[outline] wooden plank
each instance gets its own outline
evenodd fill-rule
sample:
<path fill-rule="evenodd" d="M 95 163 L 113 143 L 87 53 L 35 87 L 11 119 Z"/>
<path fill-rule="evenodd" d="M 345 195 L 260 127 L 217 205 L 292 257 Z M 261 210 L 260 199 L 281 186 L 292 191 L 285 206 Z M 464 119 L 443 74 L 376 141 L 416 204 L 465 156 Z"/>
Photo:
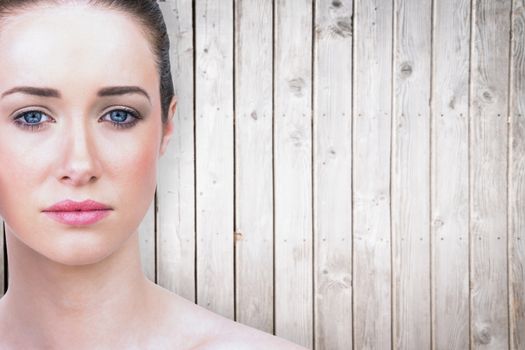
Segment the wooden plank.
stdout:
<path fill-rule="evenodd" d="M 428 102 L 430 98 L 431 26 L 431 0 L 396 0 L 394 4 L 395 11 L 394 22 L 394 101 L 393 147 L 392 201 L 393 249 L 393 319 L 394 325 L 393 344 L 395 349 L 428 349 L 431 345 L 430 263 L 430 235 L 429 228 L 430 192 L 429 185 L 430 151 L 429 147 L 430 127 L 430 111 Z"/>
<path fill-rule="evenodd" d="M 355 349 L 390 349 L 392 344 L 391 329 L 391 264 L 390 177 L 391 121 L 392 41 L 393 37 L 392 28 L 393 9 L 392 3 L 379 0 L 359 0 L 355 2 L 354 67 L 354 173 L 353 180 L 354 202 L 354 323 Z"/>
<path fill-rule="evenodd" d="M 138 230 L 140 252 L 142 269 L 149 280 L 156 282 L 155 278 L 155 200 L 153 199 L 144 218 L 140 224 Z"/>
<path fill-rule="evenodd" d="M 470 178 L 471 282 L 471 345 L 477 349 L 501 349 L 508 348 L 507 259 L 507 133 L 508 91 L 510 15 L 511 1 L 474 0 L 473 10 L 472 57 L 470 136 Z"/>
<path fill-rule="evenodd" d="M 340 349 L 352 347 L 352 190 L 351 186 L 352 166 L 352 0 L 342 1 L 316 1 L 314 69 L 314 182 L 315 262 L 314 272 L 315 286 L 315 349 Z"/>
<path fill-rule="evenodd" d="M 269 333 L 273 333 L 273 199 L 272 136 L 272 80 L 273 64 L 272 45 L 273 9 L 271 0 L 256 1 L 238 0 L 235 3 L 235 38 L 236 42 L 235 71 L 236 151 L 236 240 L 236 320 Z"/>
<path fill-rule="evenodd" d="M 234 182 L 233 169 L 233 151 L 234 147 L 233 130 L 233 5 L 232 0 L 225 1 L 203 0 L 195 3 L 196 34 L 196 154 L 197 260 L 197 303 L 228 318 L 234 319 L 233 222 L 233 186 Z"/>
<path fill-rule="evenodd" d="M 4 265 L 6 249 L 6 247 L 4 243 L 5 239 L 5 230 L 4 223 L 1 219 L 0 222 L 0 296 L 3 296 L 5 291 L 7 287 L 5 284 L 6 277 L 7 271 L 7 266 Z"/>
<path fill-rule="evenodd" d="M 158 3 L 164 15 L 170 38 L 171 46 L 171 65 L 175 94 L 177 98 L 177 108 L 174 120 L 174 132 L 168 148 L 160 161 L 157 194 L 157 282 L 164 287 L 191 301 L 195 301 L 195 193 L 194 184 L 195 180 L 194 151 L 194 121 L 193 42 L 193 12 L 191 0 L 172 0 Z"/>
<path fill-rule="evenodd" d="M 432 284 L 432 310 L 433 320 L 432 341 L 434 349 L 469 349 L 469 231 L 468 222 L 469 199 L 468 172 L 468 121 L 469 99 L 470 25 L 470 0 L 443 0 L 434 2 L 433 45 L 432 128 L 431 208 Z"/>
<path fill-rule="evenodd" d="M 525 0 L 514 0 L 513 4 L 512 25 L 511 88 L 510 94 L 511 100 L 510 109 L 509 176 L 509 264 L 510 345 L 512 350 L 525 349 L 525 209 L 525 81 Z"/>
<path fill-rule="evenodd" d="M 275 208 L 275 330 L 277 335 L 309 348 L 313 347 L 312 252 L 312 162 L 311 119 L 312 41 L 312 2 L 308 0 L 282 0 L 275 3 L 275 77 L 275 119 L 274 126 Z"/>

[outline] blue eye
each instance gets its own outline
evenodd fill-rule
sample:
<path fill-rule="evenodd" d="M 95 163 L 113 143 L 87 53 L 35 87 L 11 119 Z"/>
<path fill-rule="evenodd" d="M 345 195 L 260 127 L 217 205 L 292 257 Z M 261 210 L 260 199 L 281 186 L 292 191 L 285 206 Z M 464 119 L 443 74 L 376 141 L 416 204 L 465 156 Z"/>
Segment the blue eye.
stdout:
<path fill-rule="evenodd" d="M 117 110 L 110 112 L 110 118 L 115 122 L 121 123 L 125 122 L 128 117 L 130 114 L 131 113 L 121 110 Z"/>
<path fill-rule="evenodd" d="M 142 118 L 140 114 L 133 110 L 125 108 L 119 108 L 121 109 L 116 109 L 109 112 L 104 115 L 103 119 L 109 121 L 111 125 L 117 128 L 131 128 Z M 43 112 L 35 110 L 19 113 L 14 119 L 15 124 L 20 127 L 29 129 L 32 131 L 38 130 L 45 126 L 45 122 L 54 122 L 54 120 Z M 109 116 L 109 119 L 105 118 Z"/>
<path fill-rule="evenodd" d="M 29 124 L 35 124 L 40 123 L 43 117 L 43 113 L 36 111 L 31 111 L 33 112 L 28 112 L 23 115 L 22 118 Z"/>
<path fill-rule="evenodd" d="M 107 113 L 105 116 L 109 116 L 109 120 L 105 119 L 111 122 L 114 127 L 121 128 L 129 128 L 134 126 L 138 121 L 142 117 L 138 113 L 133 110 L 129 109 L 116 109 Z"/>
<path fill-rule="evenodd" d="M 44 113 L 40 111 L 35 110 L 33 111 L 29 111 L 23 112 L 16 116 L 14 120 L 16 125 L 24 128 L 28 128 L 32 130 L 37 130 L 44 126 L 44 122 L 52 120 L 51 118 Z"/>

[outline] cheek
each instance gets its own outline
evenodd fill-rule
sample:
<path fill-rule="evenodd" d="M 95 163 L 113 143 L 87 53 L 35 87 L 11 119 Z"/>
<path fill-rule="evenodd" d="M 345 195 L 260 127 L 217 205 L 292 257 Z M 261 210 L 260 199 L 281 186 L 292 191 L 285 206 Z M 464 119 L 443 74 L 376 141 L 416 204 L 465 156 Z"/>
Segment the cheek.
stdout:
<path fill-rule="evenodd" d="M 121 164 L 122 172 L 118 175 L 124 183 L 123 187 L 127 187 L 132 193 L 149 193 L 155 186 L 157 173 L 156 169 L 157 165 L 157 150 L 148 144 L 146 148 L 142 148 L 133 153 L 133 156 L 123 158 Z"/>
<path fill-rule="evenodd" d="M 29 247 L 54 260 L 69 264 L 83 264 L 97 261 L 118 249 L 123 243 L 138 227 L 153 200 L 156 184 L 161 134 L 161 124 L 151 119 L 139 128 L 126 131 L 117 131 L 106 126 L 96 124 L 81 154 L 71 152 L 71 139 L 63 136 L 72 134 L 61 133 L 61 129 L 51 129 L 47 132 L 36 134 L 11 129 L 0 123 L 0 216 L 5 219 L 7 228 Z M 78 229 L 69 229 L 50 222 L 40 211 L 55 200 L 75 195 L 80 198 L 87 196 L 109 202 L 115 209 L 115 213 L 99 226 L 86 228 L 81 236 L 68 234 Z M 60 181 L 60 177 L 66 176 L 75 155 L 79 157 L 90 157 L 91 171 L 99 177 L 97 182 L 74 187 L 66 182 Z M 87 159 L 78 160 L 80 164 Z"/>
<path fill-rule="evenodd" d="M 23 143 L 20 138 L 17 139 L 14 134 L 4 133 L 0 133 L 0 216 L 7 217 L 9 209 L 23 207 L 31 199 L 38 185 L 49 171 L 50 167 L 47 165 L 52 157 L 43 147 L 32 147 L 32 145 Z"/>
<path fill-rule="evenodd" d="M 107 130 L 93 139 L 92 149 L 99 177 L 98 183 L 94 187 L 72 190 L 58 180 L 58 176 L 64 175 L 68 165 L 63 163 L 67 157 L 59 152 L 65 148 L 60 138 L 18 137 L 13 136 L 0 130 L 0 217 L 18 222 L 17 216 L 25 215 L 21 208 L 27 208 L 29 203 L 47 204 L 57 198 L 56 194 L 61 192 L 65 195 L 77 191 L 86 195 L 99 196 L 115 202 L 115 206 L 125 207 L 127 219 L 135 222 L 142 211 L 146 212 L 155 190 L 156 184 L 158 155 L 160 144 L 160 129 L 154 125 L 148 125 L 138 132 L 115 134 L 115 131 Z"/>
<path fill-rule="evenodd" d="M 137 184 L 150 185 L 155 185 L 156 179 L 156 168 L 158 159 L 159 145 L 160 142 L 155 128 L 151 127 L 148 131 L 139 136 L 135 137 L 133 142 L 128 142 L 129 148 L 122 151 L 121 166 L 127 170 L 120 172 L 120 176 L 126 175 L 122 178 L 126 178 L 138 191 L 145 186 L 137 186 Z"/>
<path fill-rule="evenodd" d="M 107 181 L 112 182 L 114 186 L 118 189 L 118 197 L 116 205 L 120 205 L 122 210 L 121 213 L 126 216 L 126 221 L 132 222 L 138 224 L 147 210 L 153 198 L 157 181 L 157 169 L 159 146 L 160 141 L 154 130 L 150 130 L 148 133 L 140 137 L 135 138 L 133 142 L 128 143 L 129 147 L 122 149 L 120 155 L 111 161 L 107 159 L 106 163 L 110 169 Z"/>

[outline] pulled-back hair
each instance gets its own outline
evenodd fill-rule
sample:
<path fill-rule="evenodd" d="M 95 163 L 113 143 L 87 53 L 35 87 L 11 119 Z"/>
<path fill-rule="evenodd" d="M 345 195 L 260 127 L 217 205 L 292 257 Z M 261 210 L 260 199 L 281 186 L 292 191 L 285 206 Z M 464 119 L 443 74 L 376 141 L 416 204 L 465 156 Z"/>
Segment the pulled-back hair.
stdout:
<path fill-rule="evenodd" d="M 148 39 L 154 54 L 160 79 L 161 110 L 163 123 L 167 122 L 169 105 L 174 94 L 174 90 L 171 73 L 169 53 L 170 43 L 163 15 L 156 0 L 0 0 L 0 20 L 7 17 L 30 9 L 42 4 L 54 4 L 58 5 L 72 3 L 85 4 L 120 11 L 129 14 L 141 24 Z"/>

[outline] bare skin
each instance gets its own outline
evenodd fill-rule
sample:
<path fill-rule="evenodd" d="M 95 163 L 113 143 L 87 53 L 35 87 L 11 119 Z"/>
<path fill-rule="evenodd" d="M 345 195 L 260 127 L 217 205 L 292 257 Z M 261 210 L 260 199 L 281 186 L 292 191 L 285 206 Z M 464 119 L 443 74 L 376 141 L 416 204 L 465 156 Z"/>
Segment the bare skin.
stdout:
<path fill-rule="evenodd" d="M 10 267 L 10 288 L 0 302 L 0 349 L 115 349 L 192 349 L 196 350 L 217 349 L 305 349 L 282 339 L 232 321 L 209 311 L 161 287 L 146 279 L 139 264 L 138 240 L 135 233 L 115 256 L 102 262 L 96 271 L 90 266 L 90 272 L 83 276 L 76 271 L 71 272 L 70 280 L 66 281 L 63 274 L 58 274 L 56 269 L 48 271 L 28 269 L 33 263 L 16 264 L 22 259 L 13 259 L 16 265 Z M 42 257 L 30 251 L 8 233 L 9 246 L 18 245 L 19 251 L 26 253 L 25 259 L 36 259 L 43 265 Z M 134 287 L 124 289 L 123 285 Z M 90 280 L 80 280 L 85 276 Z"/>
<path fill-rule="evenodd" d="M 5 220 L 9 266 L 9 289 L 0 302 L 0 349 L 304 349 L 282 339 L 240 324 L 206 310 L 149 281 L 141 269 L 137 228 L 152 201 L 156 184 L 158 160 L 165 152 L 174 127 L 172 120 L 162 125 L 158 73 L 148 42 L 139 24 L 124 13 L 76 4 L 41 6 L 11 16 L 0 23 L 0 166 L 0 216 Z M 88 198 L 112 206 L 111 215 L 92 226 L 70 226 L 55 222 L 42 213 L 44 209 L 60 200 L 69 199 L 80 201 Z M 113 127 L 108 113 L 123 106 L 138 111 L 143 118 L 128 129 Z M 99 96 L 100 89 L 109 86 L 139 86 L 149 97 L 135 93 L 109 97 Z M 20 92 L 4 95 L 18 85 L 56 89 L 56 96 L 37 96 Z M 39 112 L 41 129 L 35 130 L 19 125 L 21 113 L 28 111 Z M 175 113 L 176 103 L 173 99 L 169 112 L 170 118 Z"/>

